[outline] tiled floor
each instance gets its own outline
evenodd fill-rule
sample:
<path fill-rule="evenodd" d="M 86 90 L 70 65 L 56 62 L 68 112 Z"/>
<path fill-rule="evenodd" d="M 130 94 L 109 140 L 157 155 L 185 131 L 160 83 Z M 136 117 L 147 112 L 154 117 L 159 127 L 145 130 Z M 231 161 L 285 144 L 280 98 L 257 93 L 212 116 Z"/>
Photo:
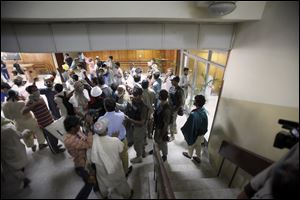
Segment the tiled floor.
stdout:
<path fill-rule="evenodd" d="M 70 156 L 67 152 L 57 155 L 53 155 L 47 147 L 46 149 L 33 153 L 31 149 L 27 149 L 29 163 L 26 169 L 26 174 L 32 181 L 29 187 L 20 191 L 12 191 L 12 187 L 3 183 L 1 178 L 1 198 L 29 198 L 33 199 L 38 198 L 60 198 L 64 199 L 69 198 L 74 198 L 83 185 L 82 180 L 75 174 L 72 160 Z M 210 166 L 207 157 L 203 156 L 201 165 L 196 164 L 182 156 L 182 152 L 186 150 L 187 145 L 180 130 L 186 120 L 186 116 L 182 116 L 177 119 L 178 134 L 175 135 L 175 140 L 168 144 L 168 148 L 169 152 L 168 157 L 168 161 L 164 164 L 169 172 L 188 171 L 192 172 L 196 170 L 209 170 Z M 128 179 L 129 184 L 133 188 L 134 192 L 133 198 L 146 199 L 150 199 L 149 188 L 149 184 L 148 180 L 149 172 L 153 171 L 153 157 L 149 155 L 143 159 L 143 163 L 134 165 L 133 170 Z M 132 146 L 129 150 L 129 158 L 135 157 L 135 152 Z M 149 140 L 146 149 L 148 151 L 152 149 L 152 140 Z M 209 100 L 207 106 L 213 107 L 215 99 Z M 99 197 L 92 191 L 89 198 L 94 199 Z M 36 85 L 43 86 L 43 84 L 41 81 Z M 209 115 L 209 118 L 212 119 L 213 115 Z"/>

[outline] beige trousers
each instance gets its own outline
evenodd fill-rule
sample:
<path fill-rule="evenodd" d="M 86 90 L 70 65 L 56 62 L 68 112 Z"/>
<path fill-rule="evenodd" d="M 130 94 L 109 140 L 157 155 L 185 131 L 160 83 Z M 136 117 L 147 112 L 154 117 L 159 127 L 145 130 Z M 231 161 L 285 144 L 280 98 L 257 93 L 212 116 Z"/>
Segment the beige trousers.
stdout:
<path fill-rule="evenodd" d="M 200 136 L 198 136 L 197 139 L 193 145 L 189 145 L 188 148 L 188 153 L 190 157 L 192 157 L 195 149 L 196 153 L 196 156 L 200 158 L 201 158 L 201 145 L 204 140 L 204 135 Z"/>
<path fill-rule="evenodd" d="M 128 170 L 128 146 L 127 139 L 125 139 L 121 142 L 123 142 L 124 146 L 123 150 L 120 155 L 122 162 L 125 175 L 126 174 Z"/>

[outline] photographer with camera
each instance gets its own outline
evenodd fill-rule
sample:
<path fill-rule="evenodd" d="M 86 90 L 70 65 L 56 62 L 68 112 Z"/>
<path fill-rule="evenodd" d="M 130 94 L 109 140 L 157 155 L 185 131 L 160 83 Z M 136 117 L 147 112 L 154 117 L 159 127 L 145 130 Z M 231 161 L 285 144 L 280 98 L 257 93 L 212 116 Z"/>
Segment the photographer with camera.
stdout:
<path fill-rule="evenodd" d="M 274 147 L 281 148 L 287 148 L 291 149 L 287 154 L 278 161 L 274 163 L 270 166 L 255 176 L 245 187 L 238 197 L 238 199 L 247 199 L 251 198 L 262 199 L 278 199 L 290 197 L 296 198 L 299 197 L 299 124 L 285 120 L 279 120 L 279 124 L 283 124 L 283 128 L 290 130 L 290 134 L 284 134 L 283 131 L 278 133 L 275 139 L 274 143 Z"/>

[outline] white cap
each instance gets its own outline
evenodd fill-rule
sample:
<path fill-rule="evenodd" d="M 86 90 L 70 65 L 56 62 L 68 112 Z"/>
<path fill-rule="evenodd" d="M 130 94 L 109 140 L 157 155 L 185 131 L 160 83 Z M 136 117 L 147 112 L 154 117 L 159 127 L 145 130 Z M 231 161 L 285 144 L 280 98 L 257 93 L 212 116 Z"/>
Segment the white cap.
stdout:
<path fill-rule="evenodd" d="M 92 88 L 91 91 L 91 96 L 93 97 L 97 97 L 101 95 L 102 93 L 102 91 L 99 86 L 96 86 Z"/>
<path fill-rule="evenodd" d="M 54 81 L 54 76 L 52 75 L 46 75 L 44 78 L 44 80 L 49 80 Z"/>
<path fill-rule="evenodd" d="M 121 88 L 126 91 L 126 86 L 124 85 L 119 85 L 118 88 Z"/>
<path fill-rule="evenodd" d="M 101 134 L 105 133 L 106 130 L 107 132 L 108 124 L 109 123 L 107 119 L 100 119 L 102 120 L 98 120 L 94 125 L 94 132 L 97 134 Z"/>
<path fill-rule="evenodd" d="M 124 94 L 126 90 L 126 86 L 124 85 L 119 85 L 116 91 L 116 95 L 120 95 Z M 121 93 L 117 90 L 120 88 L 124 89 L 123 90 L 123 92 Z"/>

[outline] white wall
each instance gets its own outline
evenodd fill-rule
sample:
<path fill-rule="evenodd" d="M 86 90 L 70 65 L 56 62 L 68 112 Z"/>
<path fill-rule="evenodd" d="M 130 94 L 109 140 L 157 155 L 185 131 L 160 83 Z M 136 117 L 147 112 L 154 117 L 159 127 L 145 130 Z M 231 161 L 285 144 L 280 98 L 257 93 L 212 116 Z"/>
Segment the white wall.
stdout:
<path fill-rule="evenodd" d="M 154 24 L 148 23 L 115 24 L 99 23 L 91 23 L 82 22 L 80 23 L 45 23 L 17 24 L 1 25 L 1 51 L 16 52 L 58 52 L 81 51 L 110 50 L 124 50 L 147 49 L 193 49 L 208 48 L 226 50 L 230 49 L 233 32 L 233 25 L 229 24 L 217 25 L 219 24 L 211 25 L 193 24 L 189 23 L 181 24 L 176 23 L 168 24 L 158 23 Z"/>
<path fill-rule="evenodd" d="M 236 37 L 233 49 L 230 54 L 230 56 L 225 74 L 225 80 L 223 92 L 223 97 L 241 100 L 284 106 L 299 108 L 299 2 L 269 2 L 266 6 L 264 15 L 262 21 L 242 23 L 238 26 Z"/>
<path fill-rule="evenodd" d="M 278 123 L 278 119 L 284 119 L 299 122 L 299 2 L 267 2 L 262 20 L 258 22 L 246 22 L 238 25 L 234 46 L 230 54 L 225 75 L 224 85 L 212 131 L 209 140 L 209 151 L 211 163 L 216 169 L 220 166 L 222 159 L 218 152 L 223 139 L 259 155 L 275 161 L 279 160 L 283 155 L 287 153 L 288 149 L 280 149 L 273 147 L 274 140 L 277 133 L 283 129 Z M 232 187 L 240 187 L 249 181 L 249 177 L 239 169 Z M 223 171 L 229 180 L 234 170 L 234 166 L 232 165 Z"/>
<path fill-rule="evenodd" d="M 265 3 L 265 1 L 248 2 L 238 1 L 236 10 L 225 17 L 213 17 L 208 15 L 207 8 L 200 8 L 196 6 L 196 2 L 190 1 L 70 1 L 44 1 L 1 1 L 1 18 L 8 20 L 12 20 L 25 21 L 29 20 L 34 21 L 88 21 L 143 21 L 194 21 L 194 22 L 209 21 L 213 22 L 228 21 L 259 20 L 261 17 Z"/>

